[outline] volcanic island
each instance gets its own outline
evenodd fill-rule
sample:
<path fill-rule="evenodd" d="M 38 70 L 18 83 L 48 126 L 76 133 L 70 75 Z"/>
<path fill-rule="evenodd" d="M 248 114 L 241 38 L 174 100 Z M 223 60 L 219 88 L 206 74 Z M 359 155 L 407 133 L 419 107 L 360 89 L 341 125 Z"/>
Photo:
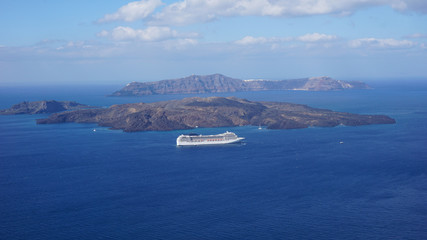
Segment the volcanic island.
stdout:
<path fill-rule="evenodd" d="M 189 129 L 200 127 L 205 128 L 242 126 L 265 126 L 269 129 L 295 129 L 313 127 L 332 127 L 340 125 L 349 126 L 355 126 L 375 124 L 394 124 L 396 120 L 384 115 L 365 115 L 341 112 L 324 109 L 313 108 L 305 105 L 282 102 L 253 101 L 232 97 L 210 97 L 204 98 L 193 97 L 180 100 L 173 100 L 150 103 L 137 103 L 113 105 L 107 108 L 91 108 L 53 113 L 47 118 L 36 120 L 38 124 L 48 124 L 74 122 L 79 123 L 96 123 L 100 126 L 108 127 L 112 129 L 120 129 L 126 132 L 145 131 L 163 131 Z"/>

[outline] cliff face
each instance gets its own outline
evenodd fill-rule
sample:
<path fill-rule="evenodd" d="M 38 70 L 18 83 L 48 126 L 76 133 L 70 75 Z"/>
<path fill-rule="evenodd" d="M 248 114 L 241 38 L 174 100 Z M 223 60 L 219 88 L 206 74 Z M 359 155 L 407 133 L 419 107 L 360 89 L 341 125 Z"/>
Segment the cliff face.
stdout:
<path fill-rule="evenodd" d="M 193 75 L 188 77 L 154 82 L 134 82 L 130 83 L 119 91 L 114 92 L 111 96 L 135 96 L 161 94 L 178 94 L 201 93 L 233 92 L 242 91 L 280 90 L 296 90 L 319 91 L 353 89 L 367 89 L 370 87 L 361 82 L 348 82 L 325 77 L 306 78 L 300 79 L 275 81 L 265 80 L 243 80 L 231 78 L 220 74 L 214 74 L 205 76 Z"/>
<path fill-rule="evenodd" d="M 213 75 L 202 76 L 194 75 L 178 79 L 165 80 L 154 82 L 134 82 L 130 83 L 122 89 L 112 94 L 112 96 L 126 96 L 143 95 L 166 94 L 193 93 L 205 93 L 228 92 L 234 92 L 243 88 L 243 82 L 242 80 L 230 78 L 219 74 L 215 74 Z"/>
<path fill-rule="evenodd" d="M 28 114 L 35 114 L 52 113 L 59 112 L 67 110 L 73 110 L 90 107 L 89 106 L 70 101 L 63 101 L 59 102 L 59 101 L 50 100 L 50 101 L 23 102 L 18 104 L 13 105 L 10 109 L 0 110 L 0 115 L 5 115 Z"/>
<path fill-rule="evenodd" d="M 67 122 L 90 123 L 97 123 L 101 126 L 105 126 L 130 132 L 135 131 L 157 131 L 187 129 L 199 127 L 224 127 L 229 126 L 262 125 L 272 129 L 306 128 L 312 126 L 331 127 L 339 125 L 345 125 L 352 126 L 374 124 L 388 124 L 395 123 L 394 119 L 383 115 L 362 115 L 312 108 L 304 105 L 275 102 L 254 102 L 243 99 L 233 98 L 212 97 L 208 98 L 191 98 L 146 104 L 142 103 L 115 105 L 105 109 L 86 109 L 52 114 L 49 118 L 36 120 L 38 124 L 60 123 Z"/>
<path fill-rule="evenodd" d="M 347 89 L 369 89 L 369 85 L 368 87 L 365 83 L 359 82 L 349 82 L 338 80 L 333 79 L 328 77 L 314 77 L 312 78 L 308 78 L 306 82 L 301 88 L 296 87 L 295 89 L 299 90 L 316 91 L 342 90 Z"/>

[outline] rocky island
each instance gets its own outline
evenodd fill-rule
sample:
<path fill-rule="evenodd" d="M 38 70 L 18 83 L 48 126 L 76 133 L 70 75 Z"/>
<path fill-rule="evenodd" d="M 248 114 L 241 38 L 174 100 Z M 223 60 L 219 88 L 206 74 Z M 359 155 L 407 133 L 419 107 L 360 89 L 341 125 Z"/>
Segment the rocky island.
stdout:
<path fill-rule="evenodd" d="M 202 75 L 193 75 L 183 78 L 150 82 L 133 82 L 128 84 L 120 90 L 113 93 L 109 96 L 137 96 L 163 94 L 179 94 L 202 93 L 238 92 L 245 91 L 289 90 L 324 91 L 351 89 L 370 89 L 368 85 L 362 82 L 354 81 L 350 82 L 333 79 L 329 77 L 317 77 L 275 81 L 271 80 L 256 79 L 248 80 L 244 80 L 232 78 L 220 74 Z"/>
<path fill-rule="evenodd" d="M 86 108 L 89 108 L 90 106 L 82 104 L 72 101 L 60 101 L 51 100 L 47 101 L 22 102 L 14 105 L 8 109 L 0 110 L 0 115 L 6 115 L 29 114 L 37 114 L 54 113 L 69 110 L 74 110 Z"/>
<path fill-rule="evenodd" d="M 174 100 L 151 103 L 138 103 L 114 105 L 108 108 L 85 109 L 51 114 L 48 118 L 36 120 L 38 124 L 64 123 L 68 122 L 87 123 L 96 123 L 101 126 L 109 127 L 113 129 L 121 129 L 126 132 L 141 131 L 158 131 L 188 129 L 200 127 L 208 128 L 215 127 L 224 127 L 252 125 L 257 126 L 261 125 L 271 129 L 286 129 L 305 128 L 313 126 L 324 127 L 331 127 L 340 125 L 353 126 L 373 124 L 392 124 L 396 121 L 388 116 L 380 115 L 361 115 L 314 108 L 304 105 L 280 102 L 257 102 L 231 97 L 214 97 L 204 98 L 194 97 L 180 100 Z"/>

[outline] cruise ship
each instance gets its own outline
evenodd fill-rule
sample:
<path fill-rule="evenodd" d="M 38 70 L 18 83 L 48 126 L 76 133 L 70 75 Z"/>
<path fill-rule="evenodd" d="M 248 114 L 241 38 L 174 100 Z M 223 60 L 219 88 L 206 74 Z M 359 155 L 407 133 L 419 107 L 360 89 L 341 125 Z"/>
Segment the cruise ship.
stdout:
<path fill-rule="evenodd" d="M 241 137 L 238 137 L 235 133 L 226 131 L 228 132 L 226 132 L 221 134 L 213 135 L 203 135 L 194 133 L 188 134 L 183 134 L 178 137 L 176 141 L 177 142 L 177 146 L 185 146 L 206 145 L 212 145 L 223 144 L 236 143 L 241 141 L 245 138 Z"/>

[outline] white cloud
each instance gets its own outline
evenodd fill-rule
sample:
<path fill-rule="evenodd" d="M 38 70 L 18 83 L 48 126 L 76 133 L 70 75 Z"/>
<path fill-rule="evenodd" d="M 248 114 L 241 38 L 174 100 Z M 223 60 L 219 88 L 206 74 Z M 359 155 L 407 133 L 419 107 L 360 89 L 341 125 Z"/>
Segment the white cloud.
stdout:
<path fill-rule="evenodd" d="M 297 38 L 299 41 L 308 42 L 309 42 L 328 41 L 337 39 L 338 38 L 334 35 L 329 35 L 316 33 L 312 33 L 310 34 L 306 34 Z"/>
<path fill-rule="evenodd" d="M 390 38 L 386 39 L 368 38 L 364 38 L 360 39 L 357 39 L 349 41 L 349 46 L 353 48 L 367 47 L 372 48 L 409 48 L 413 47 L 417 44 L 413 42 L 408 40 L 398 40 Z"/>
<path fill-rule="evenodd" d="M 380 6 L 389 6 L 399 11 L 414 11 L 423 13 L 427 13 L 427 1 L 423 0 L 328 0 L 237 0 L 233 1 L 225 0 L 183 0 L 171 4 L 164 7 L 160 12 L 155 14 L 150 18 L 149 23 L 153 25 L 185 25 L 195 23 L 211 21 L 222 17 L 235 16 L 276 16 L 289 17 L 327 14 L 344 15 L 348 15 L 360 9 L 369 7 Z"/>
<path fill-rule="evenodd" d="M 263 37 L 259 37 L 247 36 L 239 40 L 235 41 L 236 44 L 243 45 L 260 44 L 261 44 L 273 41 L 272 40 L 270 37 L 270 39 Z"/>
<path fill-rule="evenodd" d="M 96 48 L 96 46 L 88 42 L 84 41 L 68 41 L 68 42 L 61 45 L 55 48 L 57 50 L 66 51 L 80 49 L 85 49 Z"/>
<path fill-rule="evenodd" d="M 142 0 L 128 3 L 127 5 L 123 6 L 117 10 L 117 12 L 111 14 L 107 14 L 102 18 L 97 21 L 101 23 L 121 20 L 125 21 L 130 22 L 148 17 L 155 9 L 163 4 L 160 0 Z"/>
<path fill-rule="evenodd" d="M 320 0 L 236 0 L 232 1 L 228 0 L 183 0 L 166 5 L 161 0 L 142 0 L 131 2 L 119 8 L 115 13 L 107 14 L 102 18 L 97 21 L 100 23 L 120 20 L 130 22 L 146 18 L 151 25 L 184 25 L 215 20 L 222 17 L 237 16 L 261 16 L 288 17 L 330 14 L 341 16 L 345 16 L 364 8 L 379 6 L 389 6 L 394 9 L 402 12 L 411 11 L 427 14 L 427 0 Z M 166 6 L 159 13 L 152 15 L 155 10 L 162 5 Z"/>
<path fill-rule="evenodd" d="M 168 27 L 160 27 L 154 26 L 143 29 L 135 29 L 128 27 L 120 26 L 115 28 L 110 32 L 105 30 L 101 31 L 97 36 L 104 37 L 110 37 L 116 41 L 129 41 L 133 40 L 154 42 L 155 41 L 162 41 L 175 38 L 180 39 L 192 39 L 200 37 L 197 33 L 179 33 L 175 30 Z"/>
<path fill-rule="evenodd" d="M 107 14 L 102 18 L 97 21 L 101 23 L 121 20 L 129 22 L 148 18 L 151 25 L 185 25 L 195 23 L 212 21 L 222 17 L 235 16 L 276 16 L 287 17 L 332 14 L 343 16 L 348 15 L 363 8 L 379 6 L 388 6 L 400 12 L 411 11 L 427 14 L 427 0 L 320 0 L 237 0 L 233 1 L 227 0 L 183 0 L 166 5 L 160 12 L 152 15 L 156 9 L 164 4 L 159 0 L 143 0 L 131 2 L 119 8 L 115 13 Z"/>
<path fill-rule="evenodd" d="M 427 13 L 427 1 L 423 0 L 388 0 L 390 1 L 385 1 L 389 3 L 390 3 L 392 8 L 399 11 L 412 11 L 425 14 Z"/>
<path fill-rule="evenodd" d="M 235 43 L 241 45 L 267 44 L 271 43 L 275 44 L 283 42 L 297 41 L 302 42 L 310 42 L 308 43 L 322 42 L 336 40 L 337 36 L 333 35 L 329 35 L 317 33 L 311 33 L 296 37 L 269 37 L 271 38 L 263 37 L 259 37 L 247 36 L 241 39 L 234 42 Z"/>
<path fill-rule="evenodd" d="M 104 30 L 103 30 L 96 35 L 99 37 L 108 37 L 109 33 L 108 31 Z"/>
<path fill-rule="evenodd" d="M 136 39 L 146 41 L 157 41 L 172 38 L 177 36 L 177 32 L 167 27 L 151 27 L 144 29 L 136 29 L 136 30 L 129 27 L 125 27 L 119 26 L 114 29 L 111 33 L 112 38 L 115 40 L 134 40 Z"/>
<path fill-rule="evenodd" d="M 187 38 L 182 38 L 180 39 L 174 39 L 170 41 L 165 41 L 163 47 L 164 45 L 164 49 L 169 50 L 188 50 L 188 47 L 193 47 L 199 44 L 199 43 L 197 39 Z"/>
<path fill-rule="evenodd" d="M 415 34 L 412 34 L 404 37 L 409 38 L 415 39 L 418 38 L 427 38 L 427 34 L 417 33 L 413 33 Z"/>

